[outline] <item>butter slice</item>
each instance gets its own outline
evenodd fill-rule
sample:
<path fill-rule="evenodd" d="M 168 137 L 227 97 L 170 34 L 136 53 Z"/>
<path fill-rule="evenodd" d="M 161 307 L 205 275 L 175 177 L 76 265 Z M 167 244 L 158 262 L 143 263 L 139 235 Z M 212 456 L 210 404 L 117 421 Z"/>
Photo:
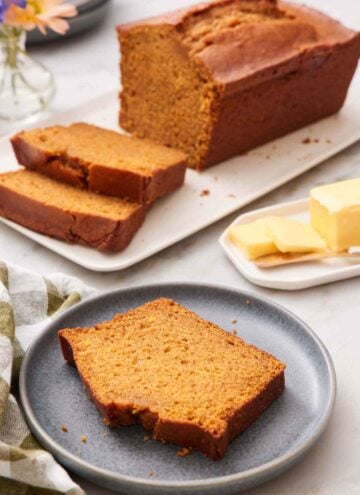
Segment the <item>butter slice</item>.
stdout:
<path fill-rule="evenodd" d="M 272 216 L 266 218 L 266 232 L 271 237 L 279 251 L 286 253 L 305 253 L 322 251 L 326 249 L 326 242 L 320 236 L 311 226 L 299 221 L 283 217 Z"/>
<path fill-rule="evenodd" d="M 273 241 L 268 235 L 266 231 L 266 223 L 263 219 L 246 224 L 232 226 L 228 230 L 228 239 L 241 250 L 248 259 L 253 260 L 266 255 L 277 253 L 278 250 Z"/>
<path fill-rule="evenodd" d="M 328 246 L 331 250 L 338 251 L 346 250 L 350 247 L 360 245 L 360 178 L 356 178 L 313 188 L 310 194 L 310 210 L 311 224 L 316 231 L 326 240 Z"/>

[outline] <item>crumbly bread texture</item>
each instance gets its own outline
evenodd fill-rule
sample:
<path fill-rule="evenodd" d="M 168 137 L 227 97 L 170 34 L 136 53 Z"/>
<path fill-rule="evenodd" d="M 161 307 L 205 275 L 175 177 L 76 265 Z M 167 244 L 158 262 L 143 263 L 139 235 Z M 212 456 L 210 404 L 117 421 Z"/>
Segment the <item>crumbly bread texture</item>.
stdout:
<path fill-rule="evenodd" d="M 121 75 L 122 85 L 120 123 L 123 128 L 141 137 L 147 137 L 182 150 L 189 154 L 191 166 L 201 169 L 250 149 L 338 111 L 343 103 L 360 54 L 360 34 L 346 28 L 339 23 L 310 8 L 274 0 L 219 0 L 158 17 L 117 27 L 121 48 Z"/>
<path fill-rule="evenodd" d="M 227 449 L 230 440 L 247 428 L 283 392 L 285 366 L 271 355 L 250 345 L 171 300 L 162 298 L 147 303 L 126 313 L 116 315 L 113 319 L 90 328 L 65 329 L 58 332 L 63 354 L 68 363 L 75 365 L 84 384 L 107 424 L 117 426 L 139 423 L 146 429 L 152 432 L 155 439 L 198 450 L 213 459 L 221 458 Z"/>
<path fill-rule="evenodd" d="M 146 206 L 134 203 L 130 203 L 118 198 L 100 195 L 86 191 L 77 189 L 69 185 L 58 182 L 32 171 L 22 170 L 0 174 L 0 215 L 19 224 L 44 234 L 70 242 L 83 244 L 105 251 L 118 251 L 124 249 L 129 243 L 145 218 Z"/>
<path fill-rule="evenodd" d="M 12 137 L 11 142 L 18 162 L 28 168 L 81 188 L 88 188 L 95 192 L 119 197 L 140 203 L 153 201 L 157 198 L 173 191 L 183 184 L 186 167 L 186 155 L 181 152 L 153 142 L 132 137 L 84 123 L 77 123 L 68 127 L 58 126 L 21 132 Z"/>

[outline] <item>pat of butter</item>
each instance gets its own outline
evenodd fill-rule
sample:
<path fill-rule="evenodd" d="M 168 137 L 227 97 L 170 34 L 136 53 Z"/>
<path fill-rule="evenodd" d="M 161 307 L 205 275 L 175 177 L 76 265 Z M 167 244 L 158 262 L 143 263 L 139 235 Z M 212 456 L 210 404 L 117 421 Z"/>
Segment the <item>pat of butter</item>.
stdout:
<path fill-rule="evenodd" d="M 326 243 L 312 227 L 302 222 L 284 217 L 279 217 L 273 216 L 265 218 L 266 224 L 266 230 L 268 234 L 272 239 L 279 250 L 284 253 L 302 253 L 322 251 L 326 249 Z"/>
<path fill-rule="evenodd" d="M 329 248 L 335 251 L 339 251 L 346 250 L 352 246 L 360 245 L 360 178 L 356 178 L 314 188 L 310 193 L 310 211 L 311 225 L 326 241 Z"/>
<path fill-rule="evenodd" d="M 266 224 L 264 220 L 258 220 L 250 223 L 233 226 L 228 229 L 228 239 L 234 244 L 244 253 L 247 258 L 253 260 L 263 256 L 276 253 L 278 250 L 272 240 L 268 235 L 266 231 Z"/>

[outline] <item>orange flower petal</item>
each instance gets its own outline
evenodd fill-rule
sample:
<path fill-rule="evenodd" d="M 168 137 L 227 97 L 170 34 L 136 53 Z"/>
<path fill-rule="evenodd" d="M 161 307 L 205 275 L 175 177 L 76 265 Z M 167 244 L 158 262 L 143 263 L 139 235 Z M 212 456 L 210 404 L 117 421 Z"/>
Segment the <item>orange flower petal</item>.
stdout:
<path fill-rule="evenodd" d="M 69 27 L 68 23 L 63 18 L 73 17 L 77 15 L 77 10 L 73 5 L 65 3 L 61 0 L 29 0 L 25 8 L 18 7 L 17 5 L 12 4 L 7 10 L 5 14 L 5 21 L 9 26 L 20 27 L 27 30 L 31 30 L 37 27 L 46 36 L 46 27 L 47 27 L 60 34 L 65 34 Z"/>

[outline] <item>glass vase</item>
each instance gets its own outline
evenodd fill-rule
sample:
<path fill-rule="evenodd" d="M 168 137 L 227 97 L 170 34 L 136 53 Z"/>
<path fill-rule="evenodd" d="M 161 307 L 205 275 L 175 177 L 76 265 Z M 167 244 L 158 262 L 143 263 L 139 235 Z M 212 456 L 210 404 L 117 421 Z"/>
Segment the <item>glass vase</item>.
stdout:
<path fill-rule="evenodd" d="M 0 25 L 0 119 L 7 121 L 14 121 L 21 120 L 45 110 L 55 94 L 55 86 L 52 74 L 41 64 L 30 57 L 25 49 L 25 42 L 26 34 L 23 29 Z"/>

